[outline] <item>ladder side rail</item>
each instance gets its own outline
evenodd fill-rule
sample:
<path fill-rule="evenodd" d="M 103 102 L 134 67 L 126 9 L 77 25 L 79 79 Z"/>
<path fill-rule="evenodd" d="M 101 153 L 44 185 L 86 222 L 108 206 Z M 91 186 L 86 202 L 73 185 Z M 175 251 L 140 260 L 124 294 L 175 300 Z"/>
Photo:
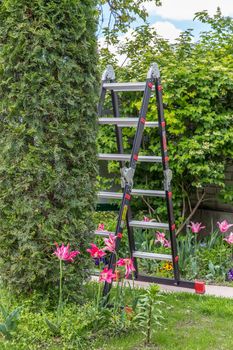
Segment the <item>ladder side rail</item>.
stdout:
<path fill-rule="evenodd" d="M 136 167 L 137 157 L 134 156 L 136 151 L 138 155 L 140 147 L 144 129 L 145 119 L 151 94 L 151 90 L 153 85 L 150 79 L 147 79 L 146 83 L 146 87 L 144 92 L 142 106 L 139 115 L 139 119 L 135 136 L 132 150 L 131 155 L 130 165 L 135 171 Z M 132 183 L 127 183 L 126 181 L 125 185 L 124 192 L 121 204 L 116 230 L 117 239 L 116 242 L 116 253 L 119 249 L 120 243 L 122 237 L 125 224 L 128 226 L 126 227 L 130 229 L 129 220 L 131 216 L 130 205 L 131 196 L 132 188 Z M 128 234 L 130 249 L 130 253 L 132 257 L 135 250 L 135 243 L 133 233 L 133 231 L 131 235 L 129 229 Z M 110 258 L 109 268 L 115 269 L 116 255 L 112 254 Z M 111 284 L 105 283 L 103 294 L 106 295 L 108 294 L 111 288 Z M 136 278 L 138 274 L 137 260 L 134 257 L 134 265 L 136 272 Z"/>
<path fill-rule="evenodd" d="M 137 159 L 138 159 L 138 155 L 141 145 L 144 130 L 149 101 L 151 95 L 151 91 L 153 86 L 152 81 L 152 79 L 147 79 L 144 93 L 143 97 L 142 106 L 139 113 L 139 117 L 137 126 L 137 130 L 134 139 L 131 155 L 130 164 L 130 168 L 136 169 Z"/>
<path fill-rule="evenodd" d="M 174 218 L 172 200 L 171 183 L 171 172 L 169 168 L 167 145 L 166 131 L 163 106 L 162 93 L 162 88 L 160 74 L 158 74 L 155 80 L 155 84 L 156 96 L 158 112 L 159 130 L 160 138 L 161 150 L 163 163 L 164 179 L 164 187 L 166 195 L 166 201 L 168 217 L 169 229 L 171 244 L 172 255 L 172 259 L 174 271 L 174 278 L 178 284 L 180 279 L 179 273 L 178 258 L 177 245 L 175 231 L 175 225 Z"/>
<path fill-rule="evenodd" d="M 119 249 L 120 243 L 123 233 L 123 229 L 126 221 L 126 224 L 128 233 L 128 237 L 130 248 L 130 254 L 132 255 L 133 250 L 135 250 L 134 241 L 133 228 L 129 226 L 129 222 L 131 214 L 131 210 L 129 205 L 129 201 L 125 195 L 126 193 L 124 189 L 121 205 L 121 209 L 118 218 L 115 235 L 117 236 L 116 243 L 116 249 L 115 247 L 116 253 Z M 113 114 L 115 118 L 120 118 L 119 108 L 118 97 L 116 92 L 112 90 L 111 93 L 111 97 L 113 109 Z M 124 153 L 122 133 L 122 129 L 115 125 L 115 129 L 117 144 L 118 152 L 122 154 Z M 112 253 L 110 256 L 110 260 L 108 266 L 108 268 L 113 270 L 114 273 L 115 269 L 116 259 L 116 254 Z M 105 283 L 103 293 L 104 297 L 108 294 L 111 288 L 111 284 Z M 119 161 L 121 167 L 123 168 L 126 162 L 123 161 Z M 128 190 L 128 196 L 130 193 Z M 125 205 L 127 201 L 127 206 Z"/>
<path fill-rule="evenodd" d="M 115 251 L 118 252 L 123 234 L 123 232 L 124 228 L 127 223 L 127 214 L 131 197 L 131 186 L 127 184 L 126 183 L 124 190 L 123 197 L 121 203 L 116 229 L 115 234 L 117 236 L 116 240 L 116 244 Z M 110 259 L 108 267 L 115 271 L 116 257 L 116 255 L 117 254 L 113 253 L 110 255 Z M 104 296 L 108 295 L 112 285 L 112 283 L 109 283 L 105 282 L 103 293 Z"/>
<path fill-rule="evenodd" d="M 99 101 L 97 109 L 98 118 L 99 117 L 102 115 L 103 106 L 106 94 L 106 90 L 103 86 L 104 82 L 103 80 L 101 84 L 100 94 Z"/>
<path fill-rule="evenodd" d="M 133 227 L 132 227 L 128 224 L 132 217 L 132 211 L 130 206 L 129 205 L 126 217 L 126 223 L 128 235 L 129 249 L 130 257 L 133 258 L 133 251 L 135 251 L 135 243 L 133 231 Z M 124 153 L 123 142 L 122 133 L 122 129 L 120 128 L 116 125 L 115 127 L 115 131 L 117 140 L 117 144 L 118 152 L 120 153 Z M 111 93 L 113 109 L 114 116 L 115 118 L 119 118 L 120 117 L 119 108 L 118 97 L 116 92 L 112 90 Z M 137 275 L 138 271 L 137 262 L 135 257 L 134 259 L 135 275 Z M 121 161 L 120 162 L 121 168 L 125 167 L 125 162 Z M 112 264 L 111 266 L 108 267 L 113 269 L 113 268 Z"/>
<path fill-rule="evenodd" d="M 126 224 L 128 235 L 129 249 L 130 257 L 133 258 L 133 251 L 135 251 L 135 243 L 133 231 L 133 227 L 130 226 L 129 223 L 132 217 L 132 211 L 130 206 L 129 204 L 126 216 Z M 117 144 L 118 152 L 120 153 L 124 153 L 123 143 L 122 130 L 121 128 L 116 125 L 115 127 L 115 131 L 117 140 Z M 111 93 L 113 109 L 114 117 L 116 118 L 120 118 L 118 97 L 116 92 L 112 90 Z M 134 258 L 135 275 L 139 274 L 138 273 L 138 267 L 136 258 Z M 125 162 L 121 161 L 120 162 L 121 168 L 125 167 Z M 109 268 L 112 268 L 114 272 L 114 268 L 113 266 L 109 264 Z"/>

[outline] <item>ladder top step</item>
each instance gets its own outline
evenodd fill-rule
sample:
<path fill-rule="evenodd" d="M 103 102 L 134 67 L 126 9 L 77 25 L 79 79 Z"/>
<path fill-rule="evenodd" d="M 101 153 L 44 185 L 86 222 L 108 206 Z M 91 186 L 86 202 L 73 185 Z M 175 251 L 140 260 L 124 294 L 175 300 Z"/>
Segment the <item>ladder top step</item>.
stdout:
<path fill-rule="evenodd" d="M 98 156 L 99 160 L 105 160 L 122 161 L 129 161 L 131 158 L 131 154 L 106 154 L 100 153 Z M 160 156 L 138 156 L 138 161 L 145 162 L 155 162 L 162 163 L 162 157 Z"/>
<path fill-rule="evenodd" d="M 112 125 L 116 125 L 120 127 L 136 127 L 138 123 L 139 118 L 99 118 L 99 124 L 101 125 L 105 124 Z M 146 127 L 158 127 L 158 122 L 146 121 L 145 124 Z"/>
<path fill-rule="evenodd" d="M 130 82 L 126 83 L 104 83 L 102 87 L 108 90 L 119 91 L 144 91 L 146 86 L 146 82 Z M 151 88 L 154 89 L 154 88 L 155 87 Z"/>
<path fill-rule="evenodd" d="M 161 197 L 165 198 L 165 191 L 153 190 L 149 190 L 133 189 L 131 193 L 132 193 L 133 196 L 140 196 L 157 197 Z M 123 193 L 113 192 L 109 192 L 101 191 L 98 193 L 98 197 L 101 198 L 120 199 L 122 199 L 123 195 Z"/>
<path fill-rule="evenodd" d="M 133 257 L 138 258 L 150 259 L 159 260 L 172 261 L 172 255 L 166 254 L 161 254 L 146 252 L 135 251 L 134 253 L 133 251 Z"/>
<path fill-rule="evenodd" d="M 153 229 L 162 229 L 167 230 L 169 229 L 169 225 L 170 224 L 157 222 L 151 221 L 150 222 L 142 221 L 133 220 L 129 222 L 129 226 L 138 228 Z"/>
<path fill-rule="evenodd" d="M 115 235 L 115 233 L 114 232 L 110 232 L 105 230 L 95 230 L 94 234 L 100 236 L 107 237 L 111 234 Z"/>

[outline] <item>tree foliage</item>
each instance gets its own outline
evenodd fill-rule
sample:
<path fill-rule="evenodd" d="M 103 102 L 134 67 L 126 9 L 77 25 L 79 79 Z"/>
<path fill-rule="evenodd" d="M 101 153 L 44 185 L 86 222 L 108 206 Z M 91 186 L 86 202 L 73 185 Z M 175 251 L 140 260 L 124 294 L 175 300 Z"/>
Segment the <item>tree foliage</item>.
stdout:
<path fill-rule="evenodd" d="M 18 291 L 54 287 L 58 277 L 57 271 L 58 265 L 52 249 L 53 241 L 68 243 L 84 251 L 92 229 L 92 214 L 95 196 L 96 160 L 96 103 L 98 75 L 97 71 L 96 32 L 97 17 L 96 4 L 93 0 L 51 0 L 2 0 L 0 6 L 0 93 L 1 97 L 0 108 L 1 121 L 0 128 L 0 212 L 0 239 L 1 261 L 0 270 L 2 279 Z M 66 281 L 66 286 L 71 290 L 75 290 L 85 272 L 86 265 L 85 258 L 79 257 L 77 262 L 68 267 L 70 274 Z"/>
<path fill-rule="evenodd" d="M 201 34 L 199 42 L 193 42 L 192 31 L 188 30 L 182 33 L 174 45 L 161 38 L 148 24 L 135 29 L 132 39 L 123 44 L 120 52 L 126 54 L 128 58 L 125 67 L 119 68 L 115 55 L 109 54 L 106 50 L 102 51 L 102 62 L 103 66 L 110 61 L 115 67 L 119 80 L 126 81 L 134 80 L 143 81 L 149 66 L 152 62 L 156 61 L 161 69 L 165 107 L 165 115 L 167 126 L 169 145 L 170 165 L 173 171 L 173 183 L 176 217 L 181 217 L 181 221 L 193 211 L 190 202 L 190 196 L 195 192 L 200 203 L 208 199 L 206 188 L 209 184 L 221 187 L 223 196 L 233 203 L 233 189 L 225 186 L 225 179 L 224 172 L 227 165 L 232 162 L 233 154 L 233 141 L 232 137 L 233 127 L 233 104 L 232 100 L 233 88 L 233 57 L 232 52 L 233 26 L 232 19 L 222 17 L 220 10 L 212 18 L 206 12 L 198 13 L 196 18 L 210 25 L 210 30 Z M 151 188 L 158 189 L 162 187 L 162 173 L 160 165 L 154 164 L 137 167 L 135 185 L 139 187 L 144 186 Z M 136 101 L 131 93 L 120 97 L 121 105 L 121 114 L 125 116 L 137 116 L 141 103 L 141 95 L 137 95 Z M 160 155 L 160 148 L 158 134 L 155 129 L 147 129 L 145 135 L 142 146 L 142 153 Z M 114 151 L 109 146 L 109 140 L 113 135 L 113 129 L 105 136 L 106 129 L 101 129 L 99 145 L 102 150 Z M 124 129 L 124 142 L 126 151 L 131 149 L 131 142 L 135 130 Z M 156 117 L 156 106 L 154 101 L 149 110 L 148 119 L 153 121 Z M 160 218 L 164 211 L 164 207 L 159 205 L 155 212 Z M 116 166 L 110 163 L 110 171 L 116 171 Z M 148 202 L 153 206 L 155 201 Z"/>
<path fill-rule="evenodd" d="M 118 35 L 120 31 L 124 33 L 128 31 L 130 25 L 137 19 L 141 19 L 145 22 L 147 18 L 148 14 L 144 6 L 145 0 L 99 0 L 98 3 L 98 7 L 100 14 L 100 29 L 102 29 L 106 40 L 109 42 L 115 43 L 118 42 Z M 160 6 L 162 2 L 159 0 L 149 0 L 146 2 L 153 2 L 155 5 Z M 103 25 L 106 21 L 108 25 Z"/>

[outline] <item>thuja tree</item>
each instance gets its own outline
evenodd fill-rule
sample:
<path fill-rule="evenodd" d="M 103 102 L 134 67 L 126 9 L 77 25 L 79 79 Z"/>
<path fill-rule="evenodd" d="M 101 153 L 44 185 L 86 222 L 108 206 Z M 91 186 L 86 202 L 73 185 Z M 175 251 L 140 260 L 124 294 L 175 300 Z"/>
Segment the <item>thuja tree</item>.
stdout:
<path fill-rule="evenodd" d="M 14 286 L 14 290 L 25 291 L 57 285 L 56 274 L 57 263 L 52 255 L 54 241 L 68 243 L 84 252 L 92 230 L 92 216 L 95 194 L 95 181 L 97 172 L 95 139 L 96 135 L 96 104 L 98 76 L 97 71 L 96 29 L 97 19 L 96 3 L 92 0 L 50 0 L 2 0 L 0 6 L 0 114 L 1 118 L 0 131 L 0 238 L 1 263 L 0 268 L 1 279 L 6 283 Z M 85 275 L 87 265 L 84 254 L 80 254 L 75 263 L 67 267 L 66 286 L 74 290 Z"/>
<path fill-rule="evenodd" d="M 225 169 L 233 158 L 233 145 L 232 141 L 233 121 L 233 106 L 232 102 L 233 84 L 232 68 L 233 64 L 232 53 L 233 23 L 231 18 L 223 18 L 219 10 L 212 19 L 206 12 L 197 14 L 198 19 L 210 25 L 210 30 L 201 35 L 199 42 L 194 43 L 192 39 L 192 31 L 183 32 L 175 46 L 159 37 L 155 31 L 146 25 L 141 27 L 136 30 L 132 39 L 122 46 L 122 52 L 128 56 L 125 67 L 121 68 L 115 64 L 117 75 L 123 81 L 137 80 L 141 81 L 145 80 L 145 75 L 151 62 L 157 61 L 161 71 L 162 77 L 169 146 L 170 164 L 173 171 L 173 195 L 176 212 L 176 218 L 180 217 L 180 223 L 188 221 L 199 205 L 208 200 L 208 195 L 206 189 L 210 184 L 221 188 L 224 199 L 229 203 L 233 203 L 233 188 L 225 187 Z M 162 188 L 162 172 L 159 164 L 139 166 L 134 185 L 157 189 Z M 160 154 L 160 145 L 157 131 L 153 129 L 146 129 L 142 147 L 144 154 Z M 136 100 L 130 95 L 120 97 L 122 114 L 136 116 L 141 104 L 141 96 L 136 96 Z M 99 143 L 101 151 L 105 150 L 112 151 L 109 140 L 114 136 L 114 130 L 105 137 L 105 130 L 101 129 Z M 165 207 L 156 199 L 147 202 L 148 207 L 155 210 L 154 214 L 162 219 Z M 132 138 L 134 134 L 134 130 L 124 129 L 124 141 L 126 152 L 130 150 Z M 154 119 L 157 113 L 154 100 L 148 114 L 148 119 Z M 103 50 L 103 63 L 106 63 L 109 56 L 108 52 Z M 194 193 L 197 197 L 196 201 L 197 205 L 192 205 L 191 197 Z M 116 166 L 110 163 L 110 170 L 116 172 Z M 114 56 L 110 55 L 111 60 L 114 65 Z"/>

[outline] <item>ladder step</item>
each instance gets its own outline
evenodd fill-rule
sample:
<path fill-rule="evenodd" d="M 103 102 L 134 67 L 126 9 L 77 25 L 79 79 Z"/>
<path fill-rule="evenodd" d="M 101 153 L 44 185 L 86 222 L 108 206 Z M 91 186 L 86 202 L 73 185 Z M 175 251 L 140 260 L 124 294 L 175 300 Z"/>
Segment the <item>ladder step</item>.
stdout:
<path fill-rule="evenodd" d="M 130 154 L 104 154 L 102 153 L 98 155 L 99 160 L 103 160 L 128 161 L 130 160 L 131 156 Z M 160 156 L 138 156 L 138 161 L 147 162 L 156 162 L 161 163 L 162 161 L 162 157 Z"/>
<path fill-rule="evenodd" d="M 100 236 L 107 237 L 111 234 L 115 235 L 115 233 L 113 232 L 111 232 L 103 230 L 97 230 L 93 233 L 96 235 Z"/>
<path fill-rule="evenodd" d="M 133 189 L 132 191 L 132 195 L 135 196 L 140 196 L 157 197 L 161 197 L 165 198 L 165 191 L 151 190 L 145 190 L 137 189 Z M 101 191 L 98 193 L 98 197 L 100 198 L 111 199 L 122 199 L 123 195 L 122 193 L 114 192 L 107 192 Z"/>
<path fill-rule="evenodd" d="M 161 254 L 146 252 L 135 251 L 134 253 L 133 251 L 133 257 L 138 258 L 150 259 L 159 260 L 172 261 L 172 255 L 166 254 Z"/>
<path fill-rule="evenodd" d="M 144 82 L 130 82 L 128 83 L 104 83 L 102 87 L 108 90 L 119 91 L 144 91 L 145 89 L 146 83 Z"/>
<path fill-rule="evenodd" d="M 148 222 L 144 221 L 139 221 L 133 220 L 129 222 L 129 226 L 138 228 L 153 229 L 161 229 L 168 230 L 169 228 L 169 224 L 165 223 L 156 222 L 152 221 Z"/>
<path fill-rule="evenodd" d="M 116 125 L 120 127 L 136 127 L 138 123 L 138 118 L 99 118 L 99 124 L 102 125 L 106 124 L 111 125 Z M 146 121 L 145 124 L 146 127 L 158 127 L 158 122 Z"/>

